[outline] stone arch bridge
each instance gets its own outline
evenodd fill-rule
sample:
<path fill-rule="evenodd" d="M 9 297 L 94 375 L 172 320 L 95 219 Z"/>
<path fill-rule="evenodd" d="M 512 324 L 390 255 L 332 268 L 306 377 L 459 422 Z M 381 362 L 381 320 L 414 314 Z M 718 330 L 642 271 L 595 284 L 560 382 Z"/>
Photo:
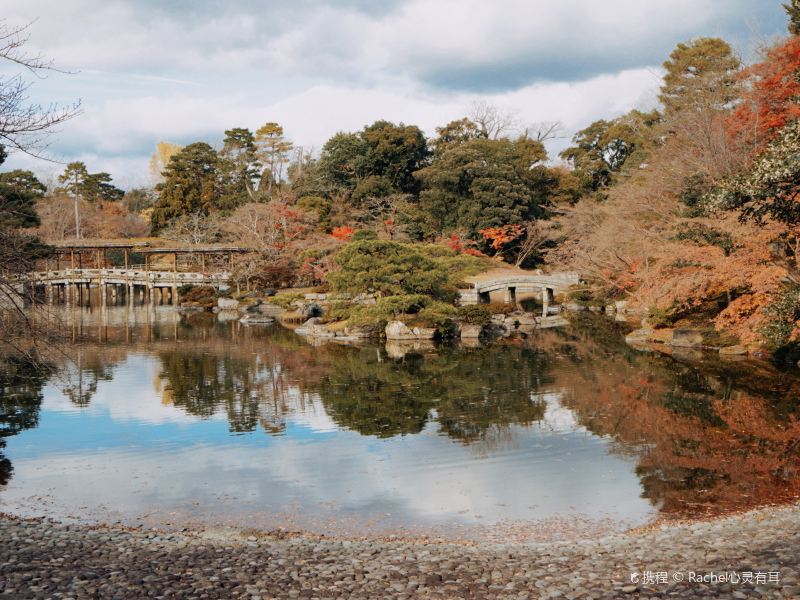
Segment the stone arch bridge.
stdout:
<path fill-rule="evenodd" d="M 490 292 L 504 290 L 504 299 L 506 303 L 516 304 L 516 292 L 538 292 L 542 293 L 543 315 L 547 316 L 549 307 L 553 302 L 555 295 L 566 291 L 569 287 L 580 283 L 580 275 L 575 272 L 561 272 L 559 273 L 526 275 L 516 274 L 474 282 L 471 288 L 459 290 L 461 305 L 470 304 L 490 303 Z"/>

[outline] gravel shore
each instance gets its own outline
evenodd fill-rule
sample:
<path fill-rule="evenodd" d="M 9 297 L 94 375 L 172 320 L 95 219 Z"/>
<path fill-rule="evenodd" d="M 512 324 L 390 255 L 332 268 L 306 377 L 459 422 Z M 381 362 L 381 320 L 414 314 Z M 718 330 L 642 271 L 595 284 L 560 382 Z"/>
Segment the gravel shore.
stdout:
<path fill-rule="evenodd" d="M 513 545 L 412 542 L 404 540 L 335 540 L 299 536 L 284 538 L 251 532 L 221 535 L 200 532 L 174 533 L 106 527 L 66 526 L 40 520 L 26 521 L 0 517 L 0 595 L 15 598 L 402 598 L 679 598 L 800 598 L 800 505 L 791 507 L 766 509 L 708 522 L 665 526 L 587 542 Z M 735 571 L 732 584 L 711 579 Z"/>

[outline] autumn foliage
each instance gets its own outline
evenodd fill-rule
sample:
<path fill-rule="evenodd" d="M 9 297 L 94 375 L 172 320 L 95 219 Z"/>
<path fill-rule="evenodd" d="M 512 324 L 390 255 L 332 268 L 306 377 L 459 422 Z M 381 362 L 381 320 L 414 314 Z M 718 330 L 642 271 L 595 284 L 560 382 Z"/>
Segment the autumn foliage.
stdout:
<path fill-rule="evenodd" d="M 355 233 L 355 228 L 348 226 L 342 226 L 336 227 L 331 231 L 331 236 L 336 239 L 342 241 L 349 241 Z"/>
<path fill-rule="evenodd" d="M 525 229 L 522 225 L 514 224 L 507 224 L 502 226 L 485 228 L 479 231 L 484 240 L 488 241 L 491 248 L 496 251 L 502 251 L 508 245 L 518 240 L 523 234 Z"/>
<path fill-rule="evenodd" d="M 743 71 L 741 76 L 751 84 L 738 107 L 733 111 L 727 123 L 731 135 L 758 147 L 776 136 L 779 130 L 791 121 L 800 117 L 800 46 L 800 36 L 792 36 L 786 42 L 768 50 L 764 61 L 753 65 Z"/>

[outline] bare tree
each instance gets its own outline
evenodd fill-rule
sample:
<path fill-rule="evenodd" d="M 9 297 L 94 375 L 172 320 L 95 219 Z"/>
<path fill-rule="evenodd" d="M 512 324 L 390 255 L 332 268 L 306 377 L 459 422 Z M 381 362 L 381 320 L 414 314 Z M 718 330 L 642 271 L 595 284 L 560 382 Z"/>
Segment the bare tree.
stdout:
<path fill-rule="evenodd" d="M 468 118 L 477 125 L 485 137 L 489 139 L 496 139 L 503 136 L 512 134 L 519 126 L 516 112 L 512 110 L 495 106 L 488 103 L 485 101 L 481 100 L 473 103 L 470 108 Z"/>
<path fill-rule="evenodd" d="M 535 220 L 525 223 L 525 233 L 520 242 L 518 253 L 515 262 L 515 266 L 520 267 L 535 253 L 544 249 L 555 237 L 556 227 L 552 221 Z"/>
<path fill-rule="evenodd" d="M 62 106 L 55 103 L 44 105 L 31 102 L 28 93 L 32 83 L 25 78 L 21 72 L 10 76 L 0 76 L 0 144 L 7 146 L 11 150 L 20 151 L 41 158 L 47 135 L 53 132 L 56 127 L 81 113 L 79 101 L 67 106 Z M 39 54 L 30 54 L 25 51 L 25 46 L 29 40 L 29 29 L 32 23 L 17 27 L 9 26 L 5 20 L 0 20 L 0 62 L 6 61 L 39 78 L 44 77 L 48 71 L 57 71 L 52 62 Z"/>
<path fill-rule="evenodd" d="M 212 242 L 218 239 L 220 232 L 220 228 L 213 219 L 198 211 L 189 214 L 183 215 L 176 219 L 173 224 L 162 232 L 162 236 L 166 238 L 182 242 L 194 244 L 199 244 Z"/>
<path fill-rule="evenodd" d="M 552 139 L 562 139 L 567 137 L 564 133 L 562 124 L 557 121 L 544 121 L 533 123 L 524 130 L 524 135 L 536 141 L 543 142 Z"/>

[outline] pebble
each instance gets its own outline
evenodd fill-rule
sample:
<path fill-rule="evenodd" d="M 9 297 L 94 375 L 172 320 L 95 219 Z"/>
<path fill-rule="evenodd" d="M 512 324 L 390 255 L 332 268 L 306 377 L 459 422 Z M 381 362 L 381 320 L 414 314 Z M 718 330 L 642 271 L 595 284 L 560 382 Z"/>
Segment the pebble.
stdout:
<path fill-rule="evenodd" d="M 624 598 L 798 598 L 797 574 L 800 569 L 800 505 L 756 511 L 715 521 L 670 525 L 593 540 L 553 543 L 464 543 L 400 539 L 347 539 L 231 535 L 222 539 L 209 539 L 192 530 L 174 534 L 109 527 L 67 526 L 44 520 L 25 520 L 0 516 L 0 598 L 204 598 L 243 598 L 251 600 L 281 598 L 455 598 L 488 599 L 565 598 L 575 600 Z M 778 583 L 739 583 L 689 582 L 685 576 L 691 571 L 700 574 L 731 571 L 776 572 L 782 575 Z M 656 583 L 643 579 L 645 572 L 668 572 L 669 581 Z"/>

